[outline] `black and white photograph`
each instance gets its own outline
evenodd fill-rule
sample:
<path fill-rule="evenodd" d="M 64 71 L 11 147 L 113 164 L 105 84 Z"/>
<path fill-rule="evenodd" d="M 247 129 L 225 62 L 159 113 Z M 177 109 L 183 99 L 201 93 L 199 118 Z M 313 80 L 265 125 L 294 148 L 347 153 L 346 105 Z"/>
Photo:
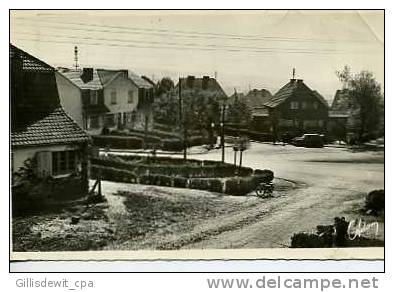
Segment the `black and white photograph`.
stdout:
<path fill-rule="evenodd" d="M 262 259 L 280 258 L 303 259 L 383 259 L 385 239 L 385 185 L 384 10 L 10 10 L 9 72 L 10 136 L 10 204 L 11 260 L 38 260 L 65 259 L 72 254 L 74 260 L 85 259 L 84 254 L 95 254 L 88 259 L 121 259 L 183 258 L 204 259 Z"/>

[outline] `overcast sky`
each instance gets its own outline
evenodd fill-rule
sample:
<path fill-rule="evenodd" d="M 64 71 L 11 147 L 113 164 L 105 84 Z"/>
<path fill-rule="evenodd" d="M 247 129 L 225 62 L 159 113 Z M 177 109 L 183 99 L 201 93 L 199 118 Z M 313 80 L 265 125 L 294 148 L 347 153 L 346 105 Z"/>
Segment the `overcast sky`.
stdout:
<path fill-rule="evenodd" d="M 207 75 L 213 76 L 216 70 L 220 84 L 230 95 L 236 87 L 241 92 L 252 88 L 265 88 L 274 93 L 291 78 L 292 68 L 296 68 L 296 77 L 302 79 L 312 88 L 319 91 L 326 99 L 331 100 L 337 89 L 341 86 L 334 72 L 348 63 L 354 73 L 369 69 L 383 86 L 384 76 L 384 25 L 383 12 L 379 11 L 208 11 L 63 11 L 12 11 L 11 16 L 11 42 L 15 45 L 54 66 L 63 66 L 72 67 L 74 63 L 74 46 L 78 46 L 80 67 L 91 66 L 105 68 L 119 68 L 130 69 L 141 75 L 146 75 L 157 80 L 165 75 L 176 79 L 180 76 L 194 75 L 198 76 Z"/>

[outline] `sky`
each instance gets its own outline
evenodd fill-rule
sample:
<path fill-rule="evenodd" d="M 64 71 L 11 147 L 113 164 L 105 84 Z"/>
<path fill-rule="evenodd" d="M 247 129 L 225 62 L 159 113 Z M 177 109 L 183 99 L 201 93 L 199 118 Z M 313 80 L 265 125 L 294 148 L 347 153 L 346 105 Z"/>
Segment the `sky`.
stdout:
<path fill-rule="evenodd" d="M 216 71 L 217 79 L 228 94 L 232 94 L 235 88 L 238 92 L 245 92 L 251 89 L 265 88 L 274 93 L 292 78 L 292 68 L 296 69 L 296 78 L 303 79 L 308 86 L 320 92 L 328 101 L 332 100 L 336 90 L 342 88 L 335 73 L 347 64 L 355 75 L 363 70 L 370 70 L 383 87 L 384 77 L 384 11 L 320 11 L 286 10 L 222 11 L 63 11 L 56 10 L 34 11 L 19 11 L 11 11 L 10 28 L 10 39 L 13 44 L 53 66 L 74 67 L 74 47 L 78 46 L 78 63 L 80 67 L 130 69 L 140 75 L 146 75 L 156 81 L 167 75 L 175 80 L 188 75 L 202 76 L 207 75 L 214 77 Z"/>

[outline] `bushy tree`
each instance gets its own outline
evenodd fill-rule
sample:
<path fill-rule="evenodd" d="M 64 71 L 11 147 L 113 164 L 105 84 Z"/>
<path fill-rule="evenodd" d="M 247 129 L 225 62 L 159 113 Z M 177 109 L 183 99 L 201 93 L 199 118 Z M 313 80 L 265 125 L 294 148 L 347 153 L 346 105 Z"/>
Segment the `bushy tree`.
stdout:
<path fill-rule="evenodd" d="M 358 136 L 361 141 L 365 136 L 370 136 L 380 130 L 380 123 L 383 116 L 383 96 L 381 90 L 381 85 L 377 82 L 372 73 L 372 72 L 364 70 L 357 74 L 351 75 L 349 66 L 345 66 L 342 71 L 337 71 L 337 75 L 343 84 L 344 88 L 346 88 L 350 97 L 356 102 L 359 109 L 359 117 L 360 124 Z"/>

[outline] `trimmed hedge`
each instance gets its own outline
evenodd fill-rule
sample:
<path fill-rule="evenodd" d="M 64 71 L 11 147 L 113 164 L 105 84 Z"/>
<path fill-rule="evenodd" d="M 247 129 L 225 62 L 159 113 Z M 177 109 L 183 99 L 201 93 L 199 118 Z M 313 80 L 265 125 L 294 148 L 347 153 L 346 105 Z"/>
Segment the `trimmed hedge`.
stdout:
<path fill-rule="evenodd" d="M 138 182 L 137 181 L 137 176 L 133 172 L 121 169 L 113 168 L 115 167 L 110 167 L 91 165 L 91 178 L 94 179 L 99 179 L 117 182 L 134 183 Z"/>
<path fill-rule="evenodd" d="M 152 174 L 154 175 L 148 174 L 150 175 L 143 175 L 139 177 L 139 182 L 142 184 L 152 185 L 165 186 L 172 186 L 172 177 L 164 175 L 158 175 Z"/>
<path fill-rule="evenodd" d="M 254 176 L 250 176 L 252 177 L 240 177 L 227 179 L 225 183 L 225 189 L 224 193 L 231 195 L 238 196 L 242 196 L 247 194 L 251 192 L 257 188 L 258 182 Z"/>
<path fill-rule="evenodd" d="M 99 135 L 95 135 L 97 136 L 92 136 L 93 142 L 93 144 L 99 147 L 107 147 L 118 149 L 141 149 L 143 145 L 143 139 L 134 137 L 126 136 L 119 136 Z"/>
<path fill-rule="evenodd" d="M 194 189 L 204 190 L 221 193 L 223 192 L 223 182 L 218 179 L 213 178 L 211 179 L 191 179 L 189 183 L 189 188 Z"/>
<path fill-rule="evenodd" d="M 147 161 L 142 157 L 134 156 L 125 158 L 117 156 L 110 156 L 106 157 L 96 158 L 91 159 L 92 164 L 91 171 L 93 178 L 99 178 L 112 181 L 134 183 L 136 182 L 149 185 L 170 186 L 204 190 L 238 196 L 245 195 L 255 190 L 258 184 L 271 182 L 275 176 L 271 170 L 254 170 L 250 168 L 246 168 L 237 169 L 238 175 L 244 175 L 235 177 L 235 169 L 233 165 L 210 161 L 188 161 L 192 165 L 181 165 L 182 159 L 160 158 L 155 158 L 154 161 L 162 161 L 163 165 L 147 164 L 143 164 Z M 218 178 L 226 178 L 225 183 Z"/>
<path fill-rule="evenodd" d="M 158 165 L 151 162 L 151 164 L 135 163 L 123 159 L 118 156 L 107 156 L 109 157 L 93 158 L 91 160 L 92 164 L 118 168 L 135 172 L 137 175 L 142 174 L 157 174 L 171 176 L 177 176 L 181 175 L 187 178 L 200 178 L 223 177 L 230 177 L 235 175 L 235 169 L 233 165 L 229 164 L 220 164 L 222 163 L 204 165 L 200 164 L 185 165 L 177 164 L 166 164 Z M 251 168 L 238 168 L 237 170 L 240 175 L 249 176 L 254 172 Z"/>

